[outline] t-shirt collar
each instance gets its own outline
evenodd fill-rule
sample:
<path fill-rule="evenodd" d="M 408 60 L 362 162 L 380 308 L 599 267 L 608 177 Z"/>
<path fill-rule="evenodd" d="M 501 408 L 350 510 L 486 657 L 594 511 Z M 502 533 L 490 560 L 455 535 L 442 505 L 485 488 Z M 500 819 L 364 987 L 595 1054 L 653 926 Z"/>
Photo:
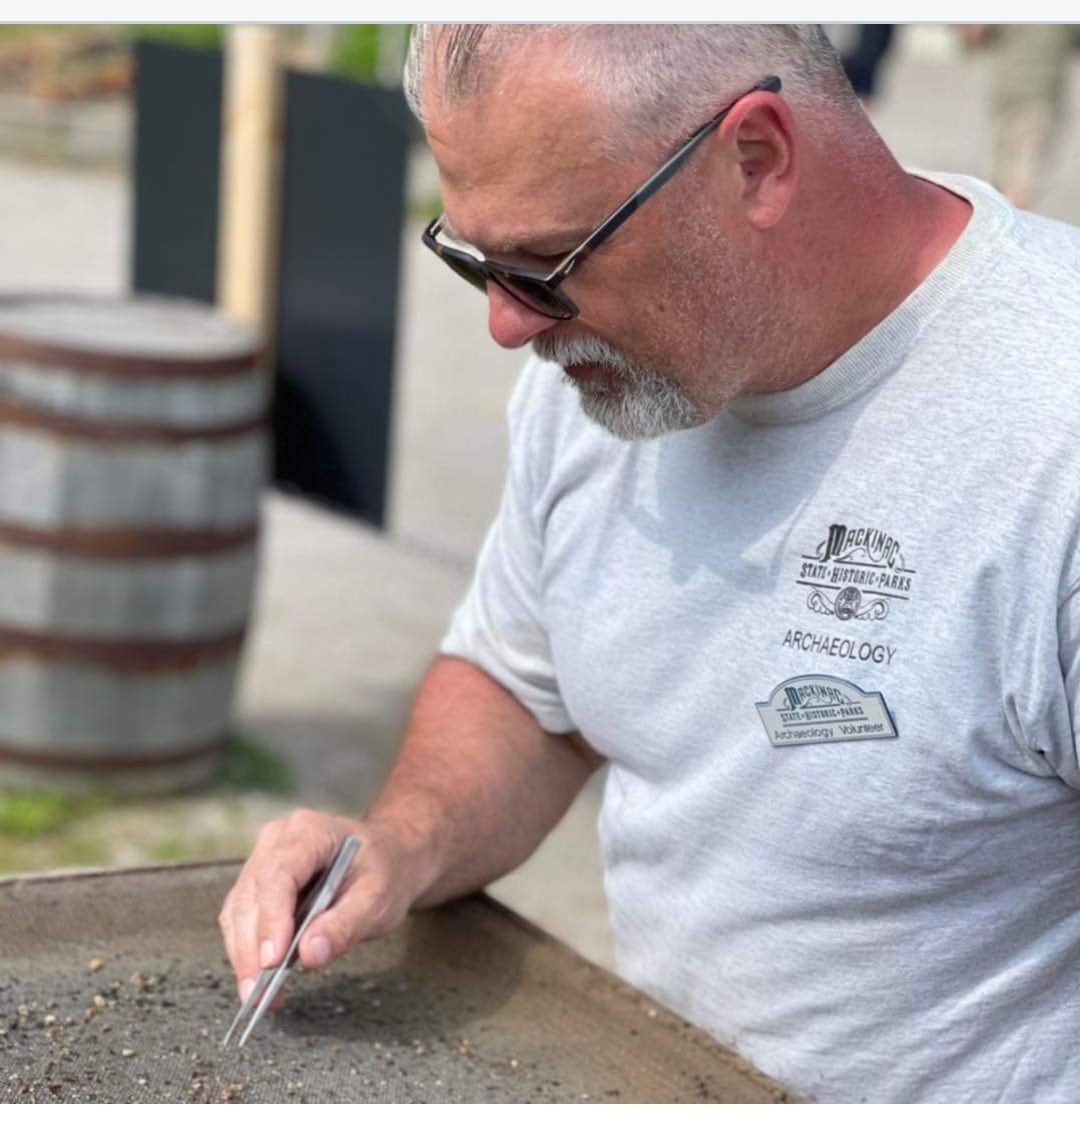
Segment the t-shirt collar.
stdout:
<path fill-rule="evenodd" d="M 913 175 L 942 186 L 971 203 L 973 211 L 963 232 L 945 257 L 901 305 L 822 372 L 796 387 L 775 393 L 747 395 L 734 400 L 727 409 L 739 419 L 756 424 L 791 424 L 818 417 L 851 401 L 899 367 L 921 332 L 951 300 L 958 289 L 980 273 L 1000 246 L 1000 237 L 1012 224 L 1016 213 L 1004 198 L 986 184 L 971 177 L 909 170 Z"/>

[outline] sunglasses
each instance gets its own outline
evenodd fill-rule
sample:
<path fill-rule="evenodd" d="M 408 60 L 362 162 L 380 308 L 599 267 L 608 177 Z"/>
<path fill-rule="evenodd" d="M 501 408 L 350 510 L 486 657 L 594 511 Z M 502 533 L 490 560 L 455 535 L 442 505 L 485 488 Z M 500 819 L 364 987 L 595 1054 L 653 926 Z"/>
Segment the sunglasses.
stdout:
<path fill-rule="evenodd" d="M 520 269 L 485 259 L 480 252 L 466 250 L 443 234 L 446 221 L 445 214 L 432 221 L 422 234 L 423 243 L 465 281 L 486 294 L 489 285 L 494 284 L 530 310 L 552 319 L 569 320 L 579 316 L 579 308 L 561 289 L 572 272 L 673 176 L 705 138 L 720 125 L 739 101 L 757 91 L 780 92 L 782 82 L 778 76 L 768 76 L 737 98 L 691 134 L 673 155 L 637 190 L 620 205 L 576 248 L 548 273 Z"/>

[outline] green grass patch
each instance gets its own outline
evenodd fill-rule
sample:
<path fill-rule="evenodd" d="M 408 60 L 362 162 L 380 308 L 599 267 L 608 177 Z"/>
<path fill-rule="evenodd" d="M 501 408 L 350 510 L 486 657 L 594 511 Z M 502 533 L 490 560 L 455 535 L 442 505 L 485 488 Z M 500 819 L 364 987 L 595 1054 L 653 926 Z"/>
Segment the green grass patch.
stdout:
<path fill-rule="evenodd" d="M 437 193 L 425 195 L 407 202 L 406 212 L 408 219 L 426 224 L 443 212 L 441 196 Z"/>
<path fill-rule="evenodd" d="M 125 37 L 132 40 L 139 39 L 160 41 L 188 47 L 206 49 L 222 49 L 224 37 L 224 25 L 214 24 L 137 24 L 124 26 L 123 33 Z"/>
<path fill-rule="evenodd" d="M 329 68 L 331 73 L 361 81 L 372 81 L 377 74 L 379 54 L 379 25 L 354 25 L 346 25 L 338 29 Z"/>
<path fill-rule="evenodd" d="M 0 790 L 0 837 L 16 840 L 31 840 L 60 832 L 74 823 L 109 809 L 119 810 L 142 805 L 148 798 L 115 796 L 102 792 L 84 795 L 52 789 Z M 258 792 L 287 794 L 294 789 L 294 779 L 290 767 L 281 757 L 245 738 L 238 736 L 230 739 L 210 782 L 198 792 Z M 166 800 L 169 795 L 162 795 L 157 801 Z"/>
<path fill-rule="evenodd" d="M 252 791 L 287 794 L 293 791 L 295 784 L 291 769 L 284 759 L 245 737 L 239 735 L 231 737 L 210 785 L 210 790 Z"/>
<path fill-rule="evenodd" d="M 0 24 L 0 46 L 15 42 L 41 33 L 55 30 L 54 25 L 44 25 Z"/>
<path fill-rule="evenodd" d="M 103 833 L 74 825 L 59 833 L 55 838 L 50 838 L 49 861 L 45 869 L 99 867 L 108 866 L 112 858 L 112 849 L 108 839 Z"/>
<path fill-rule="evenodd" d="M 72 822 L 100 811 L 107 803 L 107 799 L 100 795 L 80 797 L 53 790 L 19 790 L 0 793 L 0 836 L 23 840 L 37 838 L 58 831 Z"/>
<path fill-rule="evenodd" d="M 157 863 L 174 863 L 187 861 L 192 858 L 192 846 L 190 841 L 178 835 L 163 837 L 151 845 L 148 851 L 148 858 Z"/>
<path fill-rule="evenodd" d="M 294 791 L 293 775 L 285 759 L 242 736 L 232 736 L 210 781 L 199 788 L 150 796 L 126 796 L 101 791 L 88 795 L 52 788 L 0 790 L 0 875 L 74 867 L 124 866 L 139 863 L 166 863 L 243 855 L 256 831 L 246 813 L 252 794 L 288 794 Z"/>

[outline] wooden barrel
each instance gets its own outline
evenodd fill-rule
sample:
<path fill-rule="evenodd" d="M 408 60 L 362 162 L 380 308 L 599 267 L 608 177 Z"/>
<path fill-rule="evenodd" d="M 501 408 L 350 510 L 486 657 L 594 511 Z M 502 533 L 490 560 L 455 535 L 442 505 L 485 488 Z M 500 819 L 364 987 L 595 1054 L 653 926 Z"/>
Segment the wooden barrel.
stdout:
<path fill-rule="evenodd" d="M 0 298 L 0 784 L 151 792 L 195 784 L 211 773 L 227 733 L 231 698 L 253 590 L 259 495 L 268 473 L 268 386 L 253 336 L 199 303 L 157 297 L 109 298 L 12 294 Z"/>

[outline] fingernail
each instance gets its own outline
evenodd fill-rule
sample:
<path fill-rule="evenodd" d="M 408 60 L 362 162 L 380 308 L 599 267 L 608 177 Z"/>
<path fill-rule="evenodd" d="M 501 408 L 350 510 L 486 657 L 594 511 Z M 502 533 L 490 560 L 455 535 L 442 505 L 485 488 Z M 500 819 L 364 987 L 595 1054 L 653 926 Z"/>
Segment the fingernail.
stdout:
<path fill-rule="evenodd" d="M 274 964 L 276 952 L 274 944 L 271 940 L 267 939 L 262 941 L 260 949 L 260 959 L 262 967 L 267 967 Z"/>
<path fill-rule="evenodd" d="M 329 943 L 325 937 L 320 936 L 313 939 L 309 946 L 309 955 L 314 966 L 322 966 L 328 963 L 331 958 L 331 949 Z"/>
<path fill-rule="evenodd" d="M 242 981 L 239 988 L 240 1001 L 244 1002 L 248 999 L 254 987 L 255 983 L 254 979 L 249 978 Z"/>

